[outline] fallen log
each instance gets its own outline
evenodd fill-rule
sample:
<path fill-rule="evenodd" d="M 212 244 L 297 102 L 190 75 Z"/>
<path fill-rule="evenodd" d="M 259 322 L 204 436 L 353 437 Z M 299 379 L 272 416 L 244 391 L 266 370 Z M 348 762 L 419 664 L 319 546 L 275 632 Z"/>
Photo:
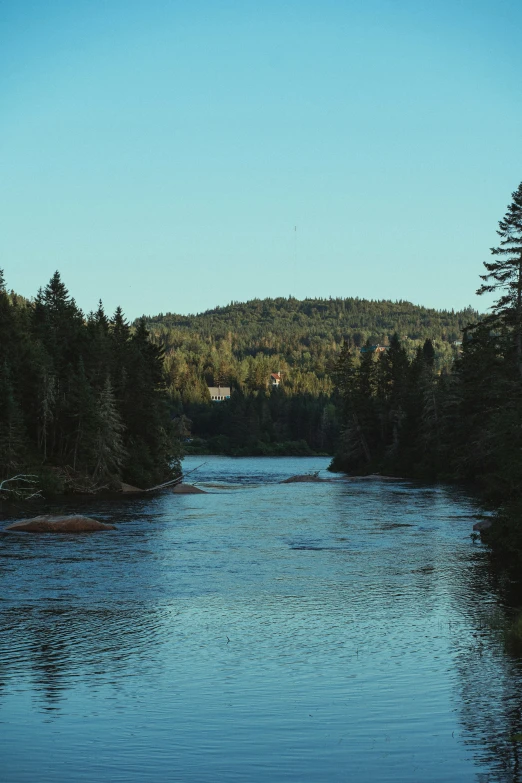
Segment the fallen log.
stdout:
<path fill-rule="evenodd" d="M 183 474 L 175 478 L 163 483 L 147 489 L 146 488 L 145 492 L 152 492 L 157 491 L 168 488 L 174 485 L 175 486 L 179 484 L 189 475 L 194 472 L 207 463 L 202 463 L 202 464 Z"/>

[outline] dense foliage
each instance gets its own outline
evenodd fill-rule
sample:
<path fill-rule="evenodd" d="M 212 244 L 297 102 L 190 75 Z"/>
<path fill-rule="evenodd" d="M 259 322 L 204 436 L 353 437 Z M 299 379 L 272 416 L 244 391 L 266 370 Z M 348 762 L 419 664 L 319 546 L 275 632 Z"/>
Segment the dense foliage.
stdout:
<path fill-rule="evenodd" d="M 72 299 L 57 273 L 31 303 L 6 291 L 3 276 L 0 272 L 0 477 L 4 479 L 21 473 L 35 475 L 39 485 L 50 491 L 76 490 L 89 491 L 116 486 L 121 480 L 144 487 L 166 480 L 179 470 L 179 443 L 174 436 L 166 391 L 162 351 L 150 341 L 142 320 L 132 330 L 118 307 L 111 321 L 106 317 L 101 302 L 96 312 L 85 317 Z"/>
<path fill-rule="evenodd" d="M 478 293 L 500 292 L 490 315 L 465 329 L 462 349 L 453 365 L 440 371 L 435 366 L 433 345 L 429 339 L 410 358 L 397 334 L 392 340 L 388 351 L 379 356 L 370 351 L 362 354 L 344 348 L 336 369 L 336 379 L 343 406 L 341 441 L 333 466 L 342 470 L 364 472 L 377 470 L 410 476 L 441 478 L 473 482 L 496 504 L 519 503 L 522 499 L 522 183 L 513 195 L 513 200 L 499 226 L 500 246 L 492 249 L 493 261 L 485 263 L 486 273 Z M 493 528 L 511 539 L 522 553 L 522 531 L 519 512 L 502 516 L 503 524 Z"/>
<path fill-rule="evenodd" d="M 452 343 L 461 339 L 463 327 L 478 316 L 471 308 L 460 312 L 429 310 L 407 302 L 369 301 L 352 298 L 298 300 L 291 297 L 235 303 L 194 316 L 168 314 L 146 319 L 154 341 L 164 346 L 169 391 L 179 414 L 190 420 L 195 441 L 188 448 L 236 454 L 260 454 L 334 452 L 339 434 L 338 402 L 331 376 L 343 344 L 355 350 L 368 342 L 388 345 L 391 334 L 398 331 L 410 356 L 430 336 L 435 348 L 435 365 L 439 368 L 452 361 L 455 353 Z M 233 394 L 229 402 L 211 404 L 207 386 L 232 386 Z M 270 389 L 269 380 L 272 372 L 282 372 L 282 383 L 279 389 Z"/>

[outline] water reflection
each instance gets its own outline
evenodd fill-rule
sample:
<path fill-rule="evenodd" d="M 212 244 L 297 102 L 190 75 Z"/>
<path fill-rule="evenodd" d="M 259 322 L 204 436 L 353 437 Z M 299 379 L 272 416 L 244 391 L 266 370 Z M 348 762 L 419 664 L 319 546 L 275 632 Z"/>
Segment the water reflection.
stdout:
<path fill-rule="evenodd" d="M 117 535 L 33 538 L 20 535 L 0 537 L 0 708 L 2 755 L 12 780 L 189 781 L 382 781 L 519 781 L 520 664 L 506 655 L 500 630 L 487 619 L 505 608 L 502 582 L 491 570 L 485 551 L 469 539 L 475 513 L 472 500 L 452 489 L 401 482 L 335 482 L 320 484 L 279 484 L 288 475 L 324 468 L 327 460 L 255 460 L 225 460 L 212 458 L 199 479 L 210 484 L 230 479 L 229 491 L 197 496 L 174 496 L 90 509 L 90 513 L 119 525 Z M 27 758 L 19 734 L 21 725 L 32 752 Z"/>
<path fill-rule="evenodd" d="M 466 621 L 453 625 L 452 632 L 453 660 L 458 677 L 456 702 L 466 742 L 472 747 L 480 763 L 490 769 L 486 780 L 501 783 L 520 783 L 522 779 L 521 755 L 522 751 L 522 662 L 508 653 L 505 642 L 505 630 L 512 614 L 507 597 L 514 595 L 508 576 L 492 562 L 486 550 L 478 547 L 469 558 L 461 557 L 458 562 L 458 576 L 451 581 L 456 606 L 460 606 Z"/>
<path fill-rule="evenodd" d="M 488 628 L 481 631 L 474 631 L 469 638 L 456 640 L 455 663 L 459 678 L 459 710 L 466 740 L 474 749 L 478 759 L 491 770 L 488 780 L 506 783 L 518 783 L 521 779 L 522 702 L 521 673 L 520 664 L 512 660 L 505 654 L 501 639 L 492 639 Z"/>
<path fill-rule="evenodd" d="M 137 604 L 130 606 L 87 608 L 81 606 L 21 607 L 0 611 L 0 676 L 4 685 L 28 680 L 35 695 L 41 698 L 44 709 L 57 709 L 68 691 L 81 679 L 91 684 L 98 678 L 114 683 L 121 675 L 130 676 L 143 674 L 152 664 L 154 646 L 160 640 L 162 619 L 159 612 L 146 605 Z"/>

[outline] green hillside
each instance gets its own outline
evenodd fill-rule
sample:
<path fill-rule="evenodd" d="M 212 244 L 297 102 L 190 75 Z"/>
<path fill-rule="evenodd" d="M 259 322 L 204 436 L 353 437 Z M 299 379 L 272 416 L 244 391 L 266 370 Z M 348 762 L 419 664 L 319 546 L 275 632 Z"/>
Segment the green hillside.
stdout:
<path fill-rule="evenodd" d="M 160 314 L 146 319 L 153 340 L 164 345 L 169 392 L 174 406 L 192 421 L 192 434 L 213 443 L 216 450 L 232 453 L 259 452 L 260 444 L 268 444 L 269 451 L 282 443 L 304 441 L 307 448 L 330 451 L 334 448 L 333 437 L 338 423 L 332 406 L 333 384 L 331 376 L 344 343 L 358 349 L 367 343 L 387 345 L 394 332 L 398 334 L 408 354 L 412 356 L 428 337 L 434 342 L 437 368 L 453 361 L 455 350 L 451 343 L 460 339 L 465 325 L 477 319 L 478 314 L 470 308 L 459 312 L 428 309 L 403 301 L 396 302 L 347 298 L 298 300 L 291 297 L 236 302 L 195 315 Z M 230 403 L 211 404 L 207 386 L 232 386 L 234 391 Z M 277 391 L 267 389 L 271 372 L 282 372 L 283 384 Z"/>
<path fill-rule="evenodd" d="M 298 300 L 290 297 L 234 303 L 198 314 L 186 316 L 168 313 L 145 319 L 153 334 L 165 346 L 172 387 L 187 393 L 202 380 L 209 384 L 236 384 L 252 390 L 264 386 L 267 373 L 283 370 L 287 384 L 297 391 L 322 392 L 330 387 L 323 382 L 330 371 L 344 341 L 354 347 L 362 347 L 368 341 L 387 345 L 391 336 L 396 332 L 410 354 L 429 337 L 434 343 L 440 363 L 452 359 L 451 343 L 461 338 L 463 326 L 477 320 L 478 314 L 471 308 L 456 312 L 429 309 L 406 302 L 364 300 L 356 298 L 316 299 Z"/>

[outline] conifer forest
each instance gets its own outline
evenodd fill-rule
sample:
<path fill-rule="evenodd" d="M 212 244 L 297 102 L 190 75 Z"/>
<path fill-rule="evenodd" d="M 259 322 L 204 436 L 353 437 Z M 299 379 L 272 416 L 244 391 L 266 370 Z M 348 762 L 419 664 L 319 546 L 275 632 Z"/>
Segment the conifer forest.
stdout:
<path fill-rule="evenodd" d="M 66 492 L 95 492 L 119 487 L 121 480 L 145 488 L 166 480 L 179 472 L 179 440 L 175 436 L 166 390 L 162 351 L 150 341 L 142 320 L 131 329 L 119 308 L 110 320 L 101 306 L 85 317 L 71 297 L 57 272 L 31 303 L 6 290 L 2 274 L 0 278 L 0 476 L 5 495 L 23 496 L 33 491 L 54 494 Z"/>

